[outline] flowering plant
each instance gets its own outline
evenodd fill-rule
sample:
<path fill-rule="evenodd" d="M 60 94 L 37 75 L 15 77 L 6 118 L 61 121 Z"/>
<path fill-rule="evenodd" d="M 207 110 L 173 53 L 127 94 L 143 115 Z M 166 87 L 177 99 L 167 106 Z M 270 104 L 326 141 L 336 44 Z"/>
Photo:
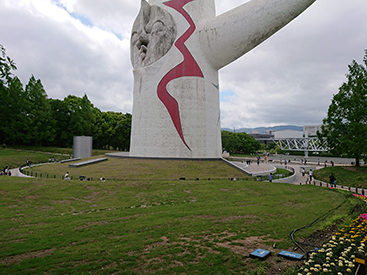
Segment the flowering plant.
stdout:
<path fill-rule="evenodd" d="M 360 214 L 360 216 L 359 216 L 361 220 L 367 220 L 367 213 L 363 213 L 365 214 Z"/>
<path fill-rule="evenodd" d="M 352 273 L 356 268 L 358 264 L 355 261 L 355 253 L 359 251 L 365 254 L 367 251 L 367 213 L 358 215 L 360 216 L 352 221 L 350 225 L 343 228 L 338 232 L 333 235 L 331 240 L 324 244 L 322 248 L 310 254 L 309 258 L 300 269 L 298 275 L 327 274 L 335 274 L 340 275 Z M 353 194 L 354 196 L 367 202 L 367 197 L 363 195 Z"/>
<path fill-rule="evenodd" d="M 300 275 L 307 274 L 305 275 L 318 274 L 345 274 L 350 273 L 356 268 L 355 257 L 355 253 L 359 251 L 366 253 L 366 247 L 365 242 L 367 242 L 367 220 L 362 220 L 359 218 L 353 220 L 350 225 L 343 228 L 338 232 L 333 235 L 331 240 L 325 244 L 324 244 L 322 248 L 312 253 L 308 259 L 298 273 Z"/>
<path fill-rule="evenodd" d="M 354 194 L 352 195 L 360 199 L 365 201 L 366 203 L 367 201 L 367 196 L 359 194 Z"/>

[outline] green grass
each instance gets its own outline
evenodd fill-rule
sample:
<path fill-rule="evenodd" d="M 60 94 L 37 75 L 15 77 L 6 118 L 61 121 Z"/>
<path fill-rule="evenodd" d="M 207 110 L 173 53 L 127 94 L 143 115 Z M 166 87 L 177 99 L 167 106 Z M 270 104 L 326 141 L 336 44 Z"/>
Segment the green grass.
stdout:
<path fill-rule="evenodd" d="M 258 248 L 270 250 L 275 256 L 281 249 L 292 250 L 294 245 L 287 236 L 292 230 L 310 223 L 344 201 L 346 195 L 336 191 L 311 185 L 296 185 L 253 181 L 237 170 L 220 161 L 179 161 L 127 159 L 109 158 L 108 161 L 79 168 L 69 168 L 68 164 L 55 163 L 30 168 L 32 172 L 62 175 L 67 171 L 73 176 L 83 175 L 96 178 L 106 177 L 107 181 L 65 181 L 60 179 L 0 177 L 0 274 L 221 274 L 264 274 L 273 266 L 286 261 L 273 256 L 263 262 L 249 258 L 249 253 Z M 340 221 L 346 223 L 360 213 L 352 213 L 358 199 L 349 198 L 346 203 L 327 219 L 313 227 L 298 232 L 296 237 L 300 240 L 316 230 Z M 24 159 L 23 152 L 14 151 L 14 155 L 8 153 L 1 159 L 8 163 L 14 158 Z M 179 180 L 183 176 L 187 180 Z"/>
<path fill-rule="evenodd" d="M 35 163 L 44 163 L 48 162 L 50 158 L 54 157 L 55 161 L 57 159 L 59 160 L 68 159 L 73 153 L 72 149 L 67 148 L 49 147 L 22 146 L 21 146 L 10 147 L 12 148 L 7 147 L 6 149 L 0 148 L 0 170 L 3 170 L 5 166 L 9 166 L 10 168 L 14 168 L 18 167 L 23 164 L 25 164 L 27 159 Z M 92 150 L 92 155 L 99 155 L 104 154 L 108 152 L 112 152 L 114 151 L 100 150 Z"/>
<path fill-rule="evenodd" d="M 19 167 L 21 164 L 25 164 L 27 159 L 35 163 L 47 162 L 49 158 L 53 156 L 54 157 L 60 159 L 65 159 L 69 157 L 61 155 L 56 155 L 44 152 L 38 151 L 22 151 L 18 149 L 12 149 L 6 148 L 8 149 L 0 149 L 0 170 L 4 169 L 5 166 L 9 166 L 11 168 Z"/>
<path fill-rule="evenodd" d="M 270 245 L 276 243 L 277 250 L 290 248 L 292 244 L 287 235 L 291 230 L 309 223 L 345 199 L 335 192 L 309 185 L 302 186 L 245 181 L 214 180 L 206 181 L 116 181 L 97 182 L 71 181 L 6 177 L 0 177 L 0 193 L 1 197 L 0 212 L 0 232 L 0 274 L 110 274 L 174 274 L 178 273 L 201 274 L 245 274 L 251 271 L 250 265 L 244 261 L 250 252 L 258 247 L 275 250 Z M 348 215 L 352 206 L 347 204 L 335 214 L 344 216 Z M 299 237 L 309 235 L 315 228 L 301 232 Z M 250 245 L 247 239 L 257 237 L 257 243 Z"/>
<path fill-rule="evenodd" d="M 358 167 L 350 166 L 336 166 L 332 167 L 329 167 L 314 171 L 315 179 L 321 180 L 325 182 L 329 182 L 329 177 L 331 173 L 335 173 L 334 174 L 337 180 L 337 184 L 347 186 L 363 188 L 367 188 L 367 166 Z"/>
<path fill-rule="evenodd" d="M 120 158 L 108 157 L 108 161 L 102 162 L 96 165 L 84 166 L 77 168 L 70 168 L 68 163 L 54 163 L 42 166 L 32 167 L 30 170 L 33 174 L 38 173 L 44 175 L 49 174 L 50 176 L 55 175 L 60 178 L 68 171 L 73 178 L 77 179 L 81 176 L 85 176 L 91 178 L 98 179 L 102 177 L 109 179 L 150 180 L 177 180 L 181 178 L 190 179 L 217 179 L 240 178 L 250 178 L 245 173 L 226 164 L 222 161 L 196 161 L 174 160 L 156 160 Z M 88 158 L 85 160 L 96 158 L 105 157 L 102 155 L 97 157 Z"/>

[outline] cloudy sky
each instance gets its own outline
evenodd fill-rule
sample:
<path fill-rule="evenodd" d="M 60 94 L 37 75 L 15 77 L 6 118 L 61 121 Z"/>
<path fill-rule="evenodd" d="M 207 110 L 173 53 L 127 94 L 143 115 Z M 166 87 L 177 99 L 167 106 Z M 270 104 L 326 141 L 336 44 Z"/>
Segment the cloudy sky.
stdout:
<path fill-rule="evenodd" d="M 288 25 L 256 48 L 220 71 L 221 122 L 223 128 L 235 128 L 282 125 L 289 124 L 302 126 L 322 123 L 333 95 L 345 80 L 345 75 L 352 60 L 362 63 L 364 52 L 367 47 L 367 0 L 317 0 L 313 5 Z M 0 0 L 0 43 L 5 47 L 7 55 L 14 60 L 18 68 L 14 73 L 26 85 L 32 74 L 42 81 L 49 98 L 62 99 L 70 94 L 80 96 L 86 94 L 93 104 L 102 111 L 132 112 L 132 102 L 133 78 L 129 52 L 130 34 L 133 22 L 140 8 L 140 0 Z M 248 1 L 244 0 L 215 0 L 218 15 Z"/>

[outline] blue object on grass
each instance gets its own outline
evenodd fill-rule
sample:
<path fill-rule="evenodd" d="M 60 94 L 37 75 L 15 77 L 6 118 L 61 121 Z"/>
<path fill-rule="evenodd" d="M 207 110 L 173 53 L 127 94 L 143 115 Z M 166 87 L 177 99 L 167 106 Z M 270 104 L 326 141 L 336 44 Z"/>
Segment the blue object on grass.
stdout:
<path fill-rule="evenodd" d="M 302 259 L 303 255 L 303 254 L 296 253 L 283 250 L 284 251 L 282 251 L 277 255 L 281 256 L 291 259 L 295 259 L 299 260 Z"/>
<path fill-rule="evenodd" d="M 251 253 L 250 252 L 250 257 L 258 258 L 263 259 L 264 259 L 269 255 L 270 255 L 271 252 L 267 250 L 261 249 L 256 249 L 256 250 Z"/>

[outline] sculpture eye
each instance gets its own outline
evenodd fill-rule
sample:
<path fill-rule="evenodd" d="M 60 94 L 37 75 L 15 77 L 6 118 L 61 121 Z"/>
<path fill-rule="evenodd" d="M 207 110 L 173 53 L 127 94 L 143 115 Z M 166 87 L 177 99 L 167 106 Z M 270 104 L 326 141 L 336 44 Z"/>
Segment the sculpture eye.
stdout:
<path fill-rule="evenodd" d="M 153 25 L 153 27 L 152 25 L 151 35 L 155 35 L 165 30 L 165 26 L 163 22 L 161 21 L 156 21 Z"/>

